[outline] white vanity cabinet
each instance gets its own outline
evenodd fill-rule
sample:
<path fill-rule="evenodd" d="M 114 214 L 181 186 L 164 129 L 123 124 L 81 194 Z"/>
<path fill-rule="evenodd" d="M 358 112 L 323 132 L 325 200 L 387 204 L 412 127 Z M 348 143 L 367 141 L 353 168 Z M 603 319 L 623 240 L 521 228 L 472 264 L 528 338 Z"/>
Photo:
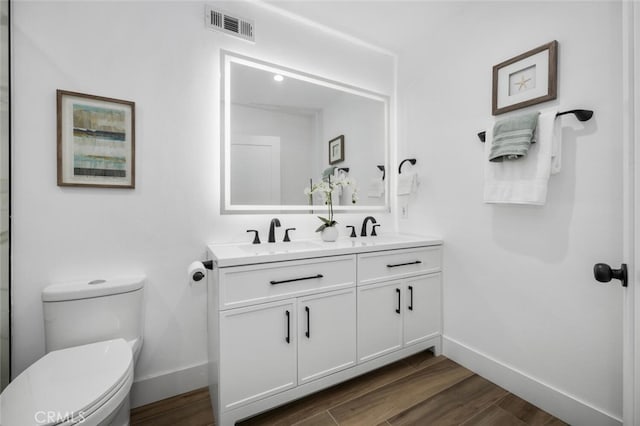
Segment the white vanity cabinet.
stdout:
<path fill-rule="evenodd" d="M 415 344 L 429 339 L 442 333 L 442 286 L 441 273 L 432 273 L 434 274 L 423 275 L 404 280 L 404 303 L 402 311 L 403 315 L 403 343 L 405 346 Z"/>
<path fill-rule="evenodd" d="M 358 260 L 358 361 L 363 362 L 440 335 L 441 331 L 441 250 L 438 246 L 397 250 L 382 251 L 360 254 Z"/>
<path fill-rule="evenodd" d="M 400 308 L 401 299 L 399 282 L 385 282 L 358 288 L 358 357 L 359 363 L 397 350 L 402 347 L 402 333 L 403 323 Z"/>
<path fill-rule="evenodd" d="M 220 312 L 220 376 L 219 381 L 221 389 L 220 395 L 222 407 L 226 410 L 254 401 L 293 387 L 297 385 L 297 354 L 294 337 L 296 333 L 295 310 L 295 301 L 288 300 Z"/>
<path fill-rule="evenodd" d="M 303 384 L 343 369 L 347 368 L 356 364 L 356 296 L 355 287 L 345 290 L 319 294 L 298 299 L 298 384 Z"/>
<path fill-rule="evenodd" d="M 311 259 L 238 266 L 218 269 L 216 290 L 218 314 L 217 329 L 219 340 L 217 355 L 220 367 L 218 373 L 220 407 L 227 412 L 356 364 L 356 259 L 355 255 L 312 258 Z"/>
<path fill-rule="evenodd" d="M 253 306 L 228 310 L 220 312 L 220 365 L 224 367 L 220 372 L 220 384 L 226 388 L 221 394 L 224 409 L 231 409 L 268 396 L 346 368 L 356 363 L 356 309 L 355 288 L 337 291 Z"/>
<path fill-rule="evenodd" d="M 403 347 L 424 341 L 439 335 L 441 331 L 441 285 L 440 272 L 428 275 L 423 275 L 409 279 L 384 282 L 358 287 L 358 361 L 363 362 L 398 350 Z"/>
<path fill-rule="evenodd" d="M 351 239 L 342 245 L 328 242 L 326 250 L 268 256 L 224 256 L 226 246 L 209 246 L 214 268 L 208 275 L 208 321 L 210 392 L 217 424 L 224 426 L 338 383 L 425 349 L 431 348 L 440 353 L 441 313 L 441 242 L 418 240 L 415 247 L 405 241 L 398 249 L 386 249 L 387 245 L 363 244 L 357 247 Z"/>

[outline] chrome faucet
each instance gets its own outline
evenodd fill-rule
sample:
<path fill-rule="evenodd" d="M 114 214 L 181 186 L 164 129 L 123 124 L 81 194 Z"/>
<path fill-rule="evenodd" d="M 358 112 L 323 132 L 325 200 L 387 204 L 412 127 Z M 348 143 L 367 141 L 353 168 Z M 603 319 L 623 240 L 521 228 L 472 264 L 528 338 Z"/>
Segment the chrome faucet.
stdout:
<path fill-rule="evenodd" d="M 279 227 L 282 225 L 281 224 L 278 218 L 273 218 L 270 223 L 269 233 L 268 240 L 269 243 L 275 243 L 275 227 Z"/>
<path fill-rule="evenodd" d="M 367 235 L 367 224 L 370 220 L 372 222 L 370 223 L 376 224 L 377 222 L 375 218 L 371 216 L 367 216 L 364 220 L 362 226 L 360 236 L 362 237 L 366 237 Z"/>

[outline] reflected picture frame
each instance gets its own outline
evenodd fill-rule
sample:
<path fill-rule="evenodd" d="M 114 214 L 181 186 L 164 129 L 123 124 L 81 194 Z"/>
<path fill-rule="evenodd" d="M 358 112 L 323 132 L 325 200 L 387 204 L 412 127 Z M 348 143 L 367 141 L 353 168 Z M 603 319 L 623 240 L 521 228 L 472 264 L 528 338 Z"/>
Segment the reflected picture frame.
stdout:
<path fill-rule="evenodd" d="M 492 115 L 497 115 L 536 104 L 552 100 L 557 98 L 557 69 L 558 41 L 553 41 L 533 49 L 493 66 Z"/>
<path fill-rule="evenodd" d="M 342 135 L 330 140 L 328 143 L 329 153 L 328 157 L 330 166 L 331 165 L 344 161 L 344 143 L 345 143 L 344 139 L 344 135 Z"/>
<path fill-rule="evenodd" d="M 57 185 L 77 187 L 135 188 L 135 102 L 68 91 L 57 89 Z"/>

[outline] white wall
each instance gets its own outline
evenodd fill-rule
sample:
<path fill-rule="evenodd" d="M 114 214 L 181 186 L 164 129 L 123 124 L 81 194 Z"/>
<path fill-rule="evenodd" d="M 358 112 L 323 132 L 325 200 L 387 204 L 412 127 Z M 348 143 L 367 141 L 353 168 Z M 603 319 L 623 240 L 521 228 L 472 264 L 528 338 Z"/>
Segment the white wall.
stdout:
<path fill-rule="evenodd" d="M 280 140 L 280 148 L 281 170 L 280 175 L 281 203 L 289 205 L 303 205 L 307 203 L 308 198 L 304 194 L 304 189 L 309 186 L 309 178 L 315 178 L 319 175 L 313 173 L 312 169 L 316 130 L 315 115 L 293 113 L 232 104 L 232 134 L 271 136 L 278 136 Z"/>
<path fill-rule="evenodd" d="M 372 181 L 381 178 L 381 173 L 376 166 L 385 164 L 385 153 L 384 146 L 385 124 L 384 120 L 373 120 L 372 117 L 384 117 L 385 106 L 383 102 L 366 98 L 358 98 L 351 96 L 344 96 L 324 109 L 323 122 L 324 140 L 328 141 L 342 134 L 345 136 L 344 161 L 333 166 L 350 168 L 349 177 L 355 180 L 358 188 L 358 205 L 378 206 L 384 204 L 385 196 L 368 197 L 368 190 Z M 328 148 L 325 142 L 325 151 L 322 157 L 324 167 L 328 167 Z M 351 199 L 347 197 L 342 197 L 341 204 L 351 203 Z"/>
<path fill-rule="evenodd" d="M 204 257 L 206 243 L 217 241 L 250 241 L 246 228 L 259 228 L 264 239 L 271 215 L 220 215 L 220 129 L 219 50 L 223 48 L 390 95 L 393 84 L 393 57 L 308 26 L 260 7 L 239 3 L 220 3 L 220 7 L 256 21 L 256 44 L 236 39 L 204 28 L 204 2 L 93 2 L 17 1 L 13 8 L 13 243 L 13 373 L 14 377 L 45 353 L 40 292 L 48 283 L 76 279 L 88 279 L 141 272 L 147 274 L 145 343 L 136 370 L 134 406 L 206 384 L 206 298 L 204 285 L 188 286 L 185 271 L 190 261 Z M 69 188 L 56 187 L 56 88 L 136 101 L 136 190 Z M 311 236 L 319 221 L 312 215 L 279 215 L 284 227 L 298 227 L 292 237 Z M 341 225 L 361 223 L 362 215 L 338 215 Z M 393 226 L 391 215 L 376 215 L 388 230 Z"/>
<path fill-rule="evenodd" d="M 621 418 L 621 286 L 597 284 L 592 276 L 593 263 L 606 262 L 619 266 L 622 258 L 621 221 L 621 26 L 619 2 L 476 2 L 452 11 L 451 19 L 439 27 L 425 28 L 415 46 L 399 57 L 399 125 L 400 157 L 416 156 L 422 180 L 420 192 L 411 198 L 408 220 L 400 220 L 400 229 L 440 234 L 444 240 L 444 311 L 445 353 L 481 369 L 485 375 L 502 381 L 571 424 L 607 424 Z M 558 100 L 538 106 L 558 105 L 560 109 L 585 108 L 596 110 L 594 119 L 583 124 L 571 117 L 562 117 L 564 145 L 562 173 L 551 177 L 547 204 L 543 207 L 486 205 L 482 201 L 483 169 L 483 146 L 475 134 L 491 124 L 491 66 L 555 39 L 559 41 L 558 80 Z M 516 379 L 508 381 L 506 371 L 511 371 Z"/>

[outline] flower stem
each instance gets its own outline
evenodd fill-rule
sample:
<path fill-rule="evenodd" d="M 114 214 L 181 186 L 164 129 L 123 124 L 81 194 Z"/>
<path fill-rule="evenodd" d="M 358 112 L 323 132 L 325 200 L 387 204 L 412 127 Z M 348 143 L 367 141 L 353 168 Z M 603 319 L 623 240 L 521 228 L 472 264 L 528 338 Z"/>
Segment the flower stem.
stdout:
<path fill-rule="evenodd" d="M 331 175 L 329 175 L 328 178 L 329 185 L 329 189 L 330 191 L 328 195 L 329 213 L 329 218 L 330 224 L 333 220 L 333 216 L 332 197 L 332 192 L 331 179 Z"/>

